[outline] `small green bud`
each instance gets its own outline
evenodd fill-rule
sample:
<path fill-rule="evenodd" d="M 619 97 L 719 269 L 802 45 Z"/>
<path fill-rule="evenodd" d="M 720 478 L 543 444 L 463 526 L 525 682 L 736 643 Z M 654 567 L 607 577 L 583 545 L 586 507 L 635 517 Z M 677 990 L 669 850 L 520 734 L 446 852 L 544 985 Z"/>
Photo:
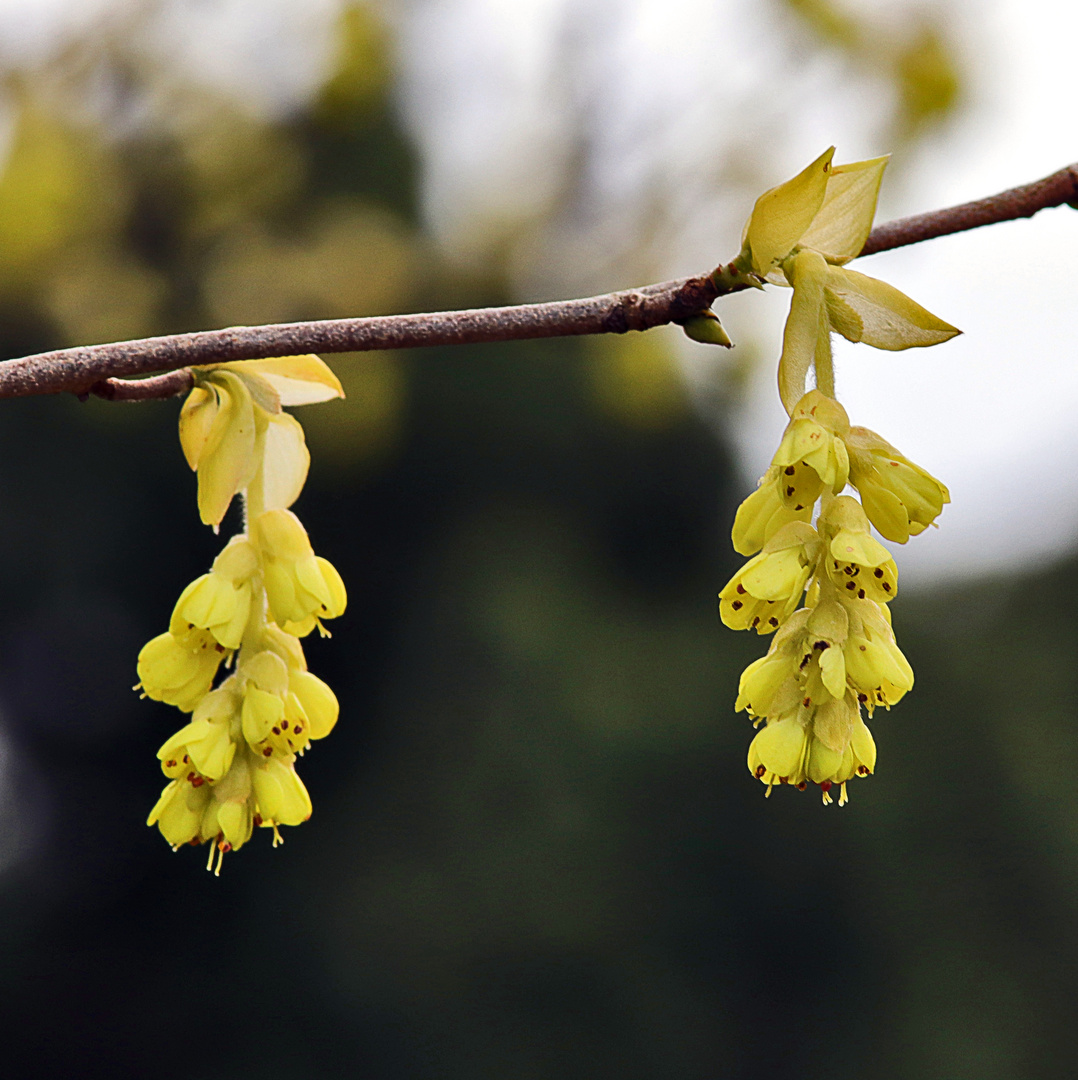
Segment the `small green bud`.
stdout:
<path fill-rule="evenodd" d="M 733 344 L 717 316 L 709 310 L 705 310 L 698 313 L 685 320 L 682 326 L 685 333 L 690 339 L 705 344 L 713 344 L 732 349 Z"/>

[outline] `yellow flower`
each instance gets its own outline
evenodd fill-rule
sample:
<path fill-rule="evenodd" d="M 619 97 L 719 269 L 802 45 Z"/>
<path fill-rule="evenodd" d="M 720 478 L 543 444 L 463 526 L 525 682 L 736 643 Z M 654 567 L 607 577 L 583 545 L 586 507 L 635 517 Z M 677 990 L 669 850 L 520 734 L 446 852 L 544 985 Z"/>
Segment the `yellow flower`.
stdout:
<path fill-rule="evenodd" d="M 215 560 L 210 573 L 202 575 L 185 589 L 176 604 L 170 623 L 170 632 L 181 634 L 195 627 L 209 630 L 220 644 L 231 651 L 239 648 L 249 617 L 252 597 L 252 579 L 259 570 L 258 550 L 242 535 L 233 538 Z"/>
<path fill-rule="evenodd" d="M 794 612 L 776 634 L 766 656 L 750 664 L 741 677 L 735 711 L 747 710 L 754 718 L 773 718 L 799 709 L 806 722 L 814 716 L 817 709 L 835 700 L 845 700 L 847 690 L 844 651 L 849 622 L 845 608 L 834 600 Z"/>
<path fill-rule="evenodd" d="M 836 748 L 831 741 L 821 737 L 815 724 L 792 715 L 768 722 L 754 737 L 748 750 L 747 763 L 749 771 L 767 787 L 765 794 L 769 796 L 774 785 L 792 785 L 803 791 L 809 781 L 820 786 L 824 805 L 831 803 L 830 789 L 837 784 L 841 786 L 839 806 L 849 801 L 845 785 L 853 776 L 869 776 L 875 767 L 876 749 L 870 732 L 856 711 L 856 706 L 844 705 L 849 721 L 841 746 Z"/>
<path fill-rule="evenodd" d="M 750 745 L 747 758 L 749 771 L 768 786 L 768 795 L 774 783 L 800 785 L 804 783 L 806 778 L 805 770 L 809 739 L 809 734 L 796 717 L 789 717 L 769 722 L 757 732 Z"/>
<path fill-rule="evenodd" d="M 206 694 L 195 709 L 191 721 L 162 745 L 157 756 L 161 760 L 163 773 L 171 778 L 185 777 L 192 782 L 196 775 L 211 781 L 218 780 L 227 773 L 235 756 L 236 746 L 232 736 L 232 721 L 236 711 L 236 702 L 234 694 L 227 684 L 220 689 Z"/>
<path fill-rule="evenodd" d="M 850 496 L 840 496 L 829 503 L 820 515 L 819 528 L 827 546 L 825 562 L 828 578 L 846 597 L 885 603 L 893 599 L 897 593 L 897 567 L 888 550 L 871 536 L 869 522 L 860 504 Z"/>
<path fill-rule="evenodd" d="M 882 705 L 887 708 L 896 703 L 914 686 L 914 673 L 909 663 L 897 645 L 892 629 L 883 609 L 869 600 L 846 604 L 849 617 L 849 632 L 844 648 L 845 663 L 848 683 L 871 716 L 875 706 Z"/>
<path fill-rule="evenodd" d="M 174 849 L 182 845 L 201 841 L 200 828 L 206 806 L 210 800 L 210 790 L 202 778 L 198 778 L 198 783 L 182 778 L 172 780 L 165 788 L 148 816 L 147 825 L 157 825 L 165 839 Z"/>
<path fill-rule="evenodd" d="M 760 634 L 773 632 L 796 608 L 817 560 L 821 547 L 820 537 L 812 526 L 801 522 L 793 522 L 779 530 L 764 546 L 763 551 L 744 565 L 719 594 L 719 612 L 724 625 L 737 630 L 753 628 Z"/>
<path fill-rule="evenodd" d="M 286 509 L 275 509 L 262 514 L 253 524 L 252 534 L 262 554 L 264 580 L 268 602 L 273 619 L 282 629 L 299 637 L 305 636 L 317 625 L 321 628 L 321 619 L 337 617 L 345 610 L 347 600 L 345 588 L 335 568 L 326 559 L 315 556 L 306 533 L 297 517 Z"/>
<path fill-rule="evenodd" d="M 950 499 L 948 489 L 925 470 L 913 463 L 877 434 L 863 427 L 852 427 L 847 438 L 850 460 L 850 482 L 859 490 L 866 515 L 882 536 L 894 542 L 905 543 L 911 535 L 916 535 L 932 524 Z"/>
<path fill-rule="evenodd" d="M 844 438 L 849 429 L 849 421 L 845 409 L 837 402 L 815 389 L 802 396 L 797 402 L 772 463 L 781 472 L 780 495 L 785 506 L 796 511 L 812 506 L 824 491 L 838 494 L 847 484 L 849 464 Z"/>
<path fill-rule="evenodd" d="M 144 646 L 138 657 L 137 670 L 140 681 L 139 686 L 146 696 L 175 706 L 186 712 L 191 711 L 210 688 L 220 663 L 228 652 L 208 630 L 196 629 L 181 634 L 165 633 L 157 636 Z"/>
<path fill-rule="evenodd" d="M 786 506 L 781 493 L 782 471 L 778 466 L 772 466 L 760 481 L 757 489 L 742 502 L 737 511 L 732 531 L 733 548 L 741 555 L 750 556 L 758 552 L 769 539 L 784 526 L 796 521 L 808 522 L 812 515 L 812 504 L 804 504 L 795 510 Z"/>

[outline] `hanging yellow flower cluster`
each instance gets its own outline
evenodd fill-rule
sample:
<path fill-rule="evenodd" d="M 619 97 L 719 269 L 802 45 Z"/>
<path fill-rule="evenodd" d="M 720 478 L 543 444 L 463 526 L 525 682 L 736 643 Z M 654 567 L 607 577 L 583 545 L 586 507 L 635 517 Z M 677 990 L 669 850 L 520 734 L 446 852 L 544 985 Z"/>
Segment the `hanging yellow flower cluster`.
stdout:
<path fill-rule="evenodd" d="M 896 703 L 913 685 L 913 671 L 895 642 L 888 605 L 897 593 L 897 568 L 888 550 L 871 535 L 871 525 L 885 538 L 902 544 L 931 525 L 949 499 L 946 487 L 869 429 L 851 426 L 845 409 L 835 400 L 830 332 L 889 351 L 936 344 L 959 333 L 891 286 L 843 267 L 862 250 L 871 228 L 886 157 L 832 168 L 833 147 L 795 178 L 761 196 L 746 227 L 741 254 L 726 272 L 794 287 L 779 366 L 779 391 L 790 420 L 768 471 L 737 512 L 733 528 L 734 549 L 750 558 L 719 594 L 719 616 L 728 627 L 775 634 L 769 652 L 742 673 L 735 709 L 746 711 L 759 729 L 748 750 L 748 769 L 767 786 L 819 784 L 827 805 L 833 785 L 840 786 L 839 805 L 847 802 L 846 781 L 873 772 L 877 749 L 861 714 Z M 816 389 L 804 392 L 808 369 L 815 370 Z M 862 499 L 841 494 L 849 483 Z"/>
<path fill-rule="evenodd" d="M 276 847 L 280 825 L 297 825 L 311 816 L 311 801 L 294 765 L 311 740 L 325 737 L 336 723 L 339 705 L 330 687 L 308 671 L 299 638 L 345 610 L 347 593 L 331 563 L 315 555 L 301 522 L 289 509 L 305 483 L 310 459 L 300 424 L 281 408 L 344 396 L 339 381 L 318 357 L 308 355 L 268 360 L 228 363 L 195 369 L 195 385 L 181 411 L 179 429 L 184 455 L 198 478 L 198 505 L 202 521 L 217 530 L 235 494 L 245 503 L 245 531 L 228 542 L 208 572 L 191 583 L 179 597 L 167 631 L 150 641 L 138 655 L 138 673 L 143 694 L 191 713 L 191 721 L 164 743 L 157 755 L 170 781 L 148 817 L 173 847 L 210 842 L 208 868 L 216 857 L 218 874 L 225 853 L 242 847 L 256 827 L 272 828 Z M 235 670 L 212 689 L 222 663 Z"/>

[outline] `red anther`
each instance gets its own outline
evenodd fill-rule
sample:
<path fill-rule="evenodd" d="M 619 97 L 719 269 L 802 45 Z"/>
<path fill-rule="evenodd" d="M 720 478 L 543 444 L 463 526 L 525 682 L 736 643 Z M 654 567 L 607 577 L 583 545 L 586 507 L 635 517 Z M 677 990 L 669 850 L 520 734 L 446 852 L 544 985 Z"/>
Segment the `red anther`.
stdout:
<path fill-rule="evenodd" d="M 232 849 L 232 845 L 226 841 L 222 841 L 218 843 L 219 850 L 223 853 L 229 853 Z"/>
<path fill-rule="evenodd" d="M 869 770 L 867 766 L 863 765 L 860 765 L 857 770 L 858 774 L 862 776 L 865 776 L 869 774 Z"/>
<path fill-rule="evenodd" d="M 268 746 L 262 749 L 263 756 L 269 757 L 272 756 L 273 751 L 271 747 Z"/>
<path fill-rule="evenodd" d="M 858 592 L 858 599 L 865 599 L 866 594 L 864 589 L 860 589 Z M 887 589 L 886 583 L 884 588 Z"/>
<path fill-rule="evenodd" d="M 289 722 L 287 720 L 283 720 L 280 725 L 281 729 L 288 730 L 289 726 Z"/>
<path fill-rule="evenodd" d="M 167 768 L 171 768 L 176 767 L 177 763 L 175 759 L 170 759 L 164 762 Z"/>
<path fill-rule="evenodd" d="M 197 788 L 203 785 L 205 781 L 203 777 L 199 776 L 195 776 L 191 781 L 193 787 Z"/>
<path fill-rule="evenodd" d="M 823 792 L 828 792 L 832 786 L 832 781 L 826 780 L 818 784 Z"/>
<path fill-rule="evenodd" d="M 739 583 L 736 588 L 736 592 L 740 595 L 744 595 L 746 592 L 745 588 Z"/>
<path fill-rule="evenodd" d="M 196 777 L 196 773 L 193 771 L 188 773 L 187 780 L 193 782 Z"/>
<path fill-rule="evenodd" d="M 272 729 L 272 733 L 278 737 L 281 733 L 280 728 L 275 725 Z"/>
<path fill-rule="evenodd" d="M 731 605 L 734 611 L 739 610 L 743 607 L 743 603 L 738 600 L 734 600 Z"/>
<path fill-rule="evenodd" d="M 786 475 L 791 476 L 795 474 L 796 470 L 795 465 L 791 465 L 786 467 L 784 471 Z"/>
<path fill-rule="evenodd" d="M 761 764 L 762 765 L 758 765 L 754 773 L 756 778 L 762 778 L 765 774 L 767 770 L 765 765 Z"/>
<path fill-rule="evenodd" d="M 806 789 L 807 785 L 807 781 L 802 781 L 797 784 L 797 790 L 802 791 Z"/>
<path fill-rule="evenodd" d="M 778 619 L 774 617 L 770 617 L 768 621 L 772 627 L 777 627 L 779 624 Z"/>
<path fill-rule="evenodd" d="M 294 734 L 297 735 L 301 734 L 303 729 L 302 724 L 296 724 L 293 729 Z"/>
<path fill-rule="evenodd" d="M 805 697 L 802 703 L 804 707 L 809 707 L 811 704 L 811 697 Z"/>
<path fill-rule="evenodd" d="M 189 759 L 190 761 L 189 755 L 185 754 L 183 759 L 183 763 L 185 764 L 189 763 Z"/>
<path fill-rule="evenodd" d="M 876 578 L 882 578 L 884 574 L 883 568 L 876 568 L 873 573 Z"/>
<path fill-rule="evenodd" d="M 263 819 L 260 814 L 253 814 L 253 827 L 259 827 L 263 824 Z"/>
<path fill-rule="evenodd" d="M 858 694 L 858 701 L 862 703 L 866 702 L 868 699 L 868 695 L 862 692 Z"/>
<path fill-rule="evenodd" d="M 786 489 L 786 497 L 792 497 L 796 488 L 792 486 L 788 486 Z"/>

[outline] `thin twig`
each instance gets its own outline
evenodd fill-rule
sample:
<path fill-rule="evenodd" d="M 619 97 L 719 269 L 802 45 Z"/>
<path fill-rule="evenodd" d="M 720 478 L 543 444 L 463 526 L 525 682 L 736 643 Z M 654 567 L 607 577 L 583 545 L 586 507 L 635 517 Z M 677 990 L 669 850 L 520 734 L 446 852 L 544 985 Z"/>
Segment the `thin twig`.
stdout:
<path fill-rule="evenodd" d="M 874 229 L 861 252 L 861 257 L 943 236 L 1005 221 L 1031 217 L 1040 210 L 1078 201 L 1078 163 L 1074 163 L 1040 180 L 989 197 L 946 209 L 915 215 L 883 224 Z"/>
<path fill-rule="evenodd" d="M 646 330 L 661 325 L 677 323 L 710 306 L 717 297 L 747 287 L 743 284 L 720 287 L 708 276 L 675 280 L 591 298 L 496 308 L 232 328 L 65 349 L 0 362 L 0 399 L 68 391 L 83 395 L 94 394 L 113 400 L 143 400 L 175 396 L 186 391 L 193 380 L 187 366 L 315 352 L 325 353 L 382 350 Z M 1078 162 L 1038 181 L 980 200 L 887 223 L 874 229 L 860 255 L 867 255 L 986 225 L 1031 216 L 1042 209 L 1078 201 Z M 126 380 L 152 372 L 170 373 L 135 382 Z"/>

